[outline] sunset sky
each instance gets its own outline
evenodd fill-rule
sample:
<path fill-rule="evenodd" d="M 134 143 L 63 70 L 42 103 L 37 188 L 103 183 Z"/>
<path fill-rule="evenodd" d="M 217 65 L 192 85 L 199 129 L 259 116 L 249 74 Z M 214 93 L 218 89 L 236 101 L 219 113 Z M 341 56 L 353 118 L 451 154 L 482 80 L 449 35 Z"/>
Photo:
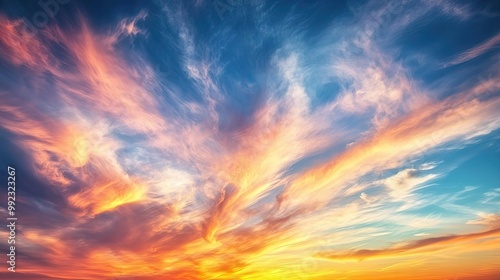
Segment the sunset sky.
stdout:
<path fill-rule="evenodd" d="M 416 279 L 500 280 L 500 1 L 334 1 L 192 0 L 166 1 L 0 0 L 0 234 L 0 279 L 43 280 L 187 280 L 222 279 L 409 280 Z M 16 169 L 16 273 L 8 271 L 7 187 L 8 165 Z"/>

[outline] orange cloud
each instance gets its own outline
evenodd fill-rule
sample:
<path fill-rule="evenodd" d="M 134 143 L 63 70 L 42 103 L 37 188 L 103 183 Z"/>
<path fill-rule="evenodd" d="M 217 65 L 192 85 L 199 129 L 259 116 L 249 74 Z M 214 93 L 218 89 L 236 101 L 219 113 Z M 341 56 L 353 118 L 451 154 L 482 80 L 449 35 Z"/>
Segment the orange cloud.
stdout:
<path fill-rule="evenodd" d="M 437 237 L 422 239 L 399 246 L 395 246 L 391 248 L 375 250 L 358 250 L 350 253 L 342 254 L 338 254 L 323 252 L 318 253 L 319 257 L 335 260 L 341 260 L 348 259 L 361 260 L 373 257 L 393 257 L 406 254 L 410 254 L 427 253 L 444 248 L 445 245 L 455 244 L 460 242 L 485 238 L 490 237 L 500 237 L 500 228 L 494 229 L 483 232 L 461 235 L 456 235 Z"/>
<path fill-rule="evenodd" d="M 33 67 L 40 68 L 37 66 L 47 67 L 52 60 L 49 51 L 43 43 L 38 40 L 35 36 L 26 29 L 25 23 L 21 19 L 11 20 L 3 15 L 0 15 L 0 56 L 7 58 L 15 65 L 25 65 L 29 67 Z"/>
<path fill-rule="evenodd" d="M 319 199 L 328 197 L 325 193 L 334 190 L 341 192 L 357 178 L 372 171 L 379 171 L 393 168 L 414 157 L 431 150 L 452 140 L 460 139 L 464 140 L 491 132 L 500 126 L 496 113 L 500 108 L 500 100 L 497 96 L 481 100 L 477 96 L 488 93 L 491 88 L 475 88 L 469 92 L 458 94 L 442 101 L 419 108 L 389 125 L 351 145 L 341 154 L 337 155 L 328 162 L 312 169 L 294 179 L 283 195 L 291 200 L 296 200 L 298 193 L 307 194 L 311 198 Z M 493 84 L 494 89 L 499 85 Z"/>
<path fill-rule="evenodd" d="M 327 108 L 311 113 L 309 96 L 303 85 L 299 55 L 291 55 L 274 65 L 284 85 L 280 94 L 266 92 L 260 108 L 253 111 L 250 123 L 237 123 L 236 129 L 221 130 L 216 108 L 217 102 L 222 102 L 214 72 L 210 63 L 196 60 L 193 40 L 187 26 L 181 29 L 186 50 L 187 71 L 209 108 L 185 101 L 178 110 L 160 101 L 154 89 L 156 74 L 141 57 L 125 57 L 116 45 L 123 36 L 140 34 L 135 23 L 146 16 L 141 14 L 130 20 L 120 21 L 117 28 L 103 34 L 96 33 L 82 17 L 72 33 L 55 27 L 29 39 L 27 46 L 16 46 L 24 38 L 17 21 L 0 17 L 3 28 L 0 55 L 14 66 L 28 67 L 34 76 L 47 74 L 54 79 L 49 92 L 34 78 L 32 84 L 52 106 L 8 97 L 0 106 L 0 125 L 29 154 L 36 174 L 63 196 L 71 221 L 62 221 L 58 229 L 29 229 L 26 233 L 26 266 L 20 270 L 60 279 L 92 279 L 130 275 L 152 279 L 289 279 L 301 277 L 315 279 L 354 277 L 370 279 L 359 265 L 332 268 L 330 261 L 316 260 L 314 252 L 321 245 L 356 246 L 372 238 L 389 238 L 391 229 L 365 228 L 357 230 L 339 228 L 386 218 L 390 222 L 404 222 L 409 228 L 441 221 L 432 217 L 399 216 L 389 219 L 390 211 L 380 211 L 379 199 L 367 194 L 364 184 L 351 188 L 365 175 L 399 167 L 413 157 L 456 140 L 466 140 L 498 129 L 499 98 L 485 93 L 499 89 L 495 79 L 438 102 L 410 95 L 417 92 L 399 67 L 393 76 L 384 73 L 392 66 L 382 61 L 369 67 L 366 75 L 356 76 L 359 69 L 342 65 L 356 81 L 354 95 L 344 95 Z M 405 258 L 414 254 L 428 255 L 460 242 L 481 241 L 481 250 L 498 249 L 499 228 L 481 233 L 430 238 L 379 250 L 359 250 L 337 255 L 323 249 L 319 256 L 325 259 L 377 259 L 384 256 Z M 339 108 L 350 113 L 364 113 L 370 108 L 375 108 L 375 129 L 330 158 L 303 173 L 289 168 L 301 160 L 338 144 L 336 127 L 329 122 Z M 434 174 L 415 178 L 413 169 L 406 169 L 378 183 L 386 184 L 390 197 L 401 199 L 420 185 L 434 179 Z M 48 62 L 53 56 L 45 41 L 64 49 L 65 65 Z M 195 114 L 200 120 L 188 122 L 174 116 L 178 114 Z M 54 210 L 43 201 L 35 205 L 41 211 Z M 422 260 L 411 259 L 402 268 L 418 266 Z M 397 269 L 385 264 L 373 268 L 387 271 Z M 333 244 L 320 244 L 322 236 L 329 236 Z M 133 144 L 124 146 L 125 137 L 133 138 Z M 47 259 L 45 263 L 37 263 L 37 254 Z M 172 92 L 167 92 L 175 101 L 182 100 Z M 479 224 L 497 220 L 488 218 Z M 345 198 L 354 194 L 353 201 Z"/>

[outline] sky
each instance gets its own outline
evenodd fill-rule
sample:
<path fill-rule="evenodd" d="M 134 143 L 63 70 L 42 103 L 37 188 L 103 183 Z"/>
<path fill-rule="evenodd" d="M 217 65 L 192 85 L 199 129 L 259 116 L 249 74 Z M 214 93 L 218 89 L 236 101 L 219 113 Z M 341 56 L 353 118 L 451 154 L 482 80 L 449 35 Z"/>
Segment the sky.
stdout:
<path fill-rule="evenodd" d="M 41 280 L 278 279 L 403 279 L 500 280 L 500 3 L 496 1 L 288 1 L 266 0 L 102 1 L 55 0 L 25 1 L 1 0 L 0 5 L 0 209 L 2 224 L 8 224 L 8 167 L 15 168 L 16 272 L 8 271 L 9 230 L 5 225 L 0 228 L 1 279 Z"/>

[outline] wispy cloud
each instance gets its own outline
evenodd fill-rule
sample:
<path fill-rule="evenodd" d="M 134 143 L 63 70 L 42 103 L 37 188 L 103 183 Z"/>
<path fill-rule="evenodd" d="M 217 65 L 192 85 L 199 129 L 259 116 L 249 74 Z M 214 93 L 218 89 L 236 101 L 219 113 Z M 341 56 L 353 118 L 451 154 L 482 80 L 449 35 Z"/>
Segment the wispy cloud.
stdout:
<path fill-rule="evenodd" d="M 360 250 L 345 254 L 338 254 L 320 253 L 319 256 L 322 257 L 335 260 L 350 259 L 361 260 L 373 257 L 391 257 L 404 254 L 413 253 L 423 253 L 438 250 L 443 248 L 443 245 L 447 245 L 460 242 L 490 237 L 497 237 L 500 232 L 499 228 L 488 231 L 463 235 L 456 235 L 436 237 L 419 240 L 398 246 L 397 245 L 391 248 L 376 250 Z"/>
<path fill-rule="evenodd" d="M 500 34 L 496 34 L 485 41 L 467 50 L 456 56 L 450 61 L 444 64 L 444 67 L 448 67 L 456 65 L 461 64 L 474 59 L 478 57 L 499 47 L 500 41 Z"/>
<path fill-rule="evenodd" d="M 0 78 L 0 135 L 9 147 L 0 150 L 26 177 L 26 189 L 19 204 L 26 226 L 22 229 L 23 242 L 19 246 L 23 279 L 74 279 L 76 274 L 83 279 L 114 278 L 125 275 L 147 279 L 340 279 L 344 276 L 362 280 L 367 275 L 380 275 L 380 279 L 401 279 L 411 271 L 423 280 L 437 270 L 434 264 L 456 264 L 462 274 L 472 265 L 478 265 L 486 275 L 497 272 L 493 265 L 499 258 L 490 252 L 499 248 L 498 216 L 490 207 L 495 204 L 496 188 L 457 162 L 468 148 L 475 147 L 498 133 L 500 104 L 497 64 L 482 65 L 481 71 L 491 73 L 488 79 L 460 81 L 446 71 L 430 79 L 401 58 L 410 48 L 405 40 L 438 13 L 439 19 L 467 24 L 474 7 L 448 2 L 411 1 L 396 5 L 374 1 L 343 7 L 337 16 L 322 15 L 337 8 L 331 3 L 301 4 L 256 2 L 236 7 L 241 23 L 234 18 L 218 21 L 216 13 L 202 10 L 211 3 L 201 2 L 145 3 L 96 23 L 95 13 L 67 11 L 73 19 L 47 26 L 41 33 L 27 35 L 21 19 L 0 14 L 0 67 L 5 75 Z M 451 63 L 463 63 L 493 49 L 498 41 L 493 37 L 455 58 Z M 452 85 L 452 93 L 435 92 L 430 80 Z M 361 265 L 349 262 L 334 268 L 329 260 L 368 259 Z M 470 178 L 449 179 L 458 168 Z M 481 265 L 471 255 L 484 252 L 488 254 Z M 386 258 L 398 258 L 398 265 L 382 260 Z M 162 75 L 159 68 L 171 70 L 171 75 Z M 75 10 L 86 9 L 84 4 L 72 6 Z M 3 240 L 8 234 L 3 228 L 0 235 Z M 435 256 L 440 260 L 429 264 L 429 259 Z M 443 273 L 443 277 L 456 276 L 451 272 Z M 481 166 L 495 165 L 485 160 Z"/>

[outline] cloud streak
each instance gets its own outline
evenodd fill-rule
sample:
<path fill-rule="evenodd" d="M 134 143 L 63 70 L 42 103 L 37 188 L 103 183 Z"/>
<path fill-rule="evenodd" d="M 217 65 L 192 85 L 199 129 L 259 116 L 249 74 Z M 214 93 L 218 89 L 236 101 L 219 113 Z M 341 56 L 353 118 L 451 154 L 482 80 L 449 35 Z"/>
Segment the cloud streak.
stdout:
<path fill-rule="evenodd" d="M 448 67 L 456 65 L 461 64 L 474 59 L 498 47 L 497 45 L 500 43 L 500 34 L 496 34 L 485 41 L 469 49 L 458 55 L 452 60 L 444 65 L 444 67 Z"/>
<path fill-rule="evenodd" d="M 104 17 L 84 3 L 69 4 L 60 14 L 61 22 L 53 22 L 36 34 L 27 34 L 20 15 L 0 11 L 0 69 L 5 75 L 0 76 L 0 136 L 8 148 L 0 148 L 1 155 L 24 177 L 17 204 L 24 221 L 19 249 L 19 279 L 110 279 L 128 276 L 140 279 L 336 279 L 342 277 L 379 279 L 432 279 L 438 270 L 440 277 L 464 277 L 472 264 L 482 269 L 475 277 L 497 273 L 499 234 L 495 204 L 495 177 L 487 172 L 495 165 L 498 137 L 500 104 L 497 61 L 483 64 L 479 73 L 491 73 L 488 79 L 459 81 L 453 68 L 444 69 L 432 64 L 415 66 L 406 56 L 413 51 L 412 33 L 425 34 L 426 23 L 435 28 L 433 19 L 467 23 L 476 6 L 461 7 L 449 2 L 439 5 L 424 1 L 407 2 L 396 7 L 374 2 L 336 6 L 331 3 L 301 4 L 255 2 L 237 7 L 222 23 L 208 1 L 128 4 Z M 496 47 L 494 36 L 455 58 L 455 65 L 472 59 Z M 419 40 L 425 61 L 431 61 L 437 52 Z M 436 265 L 464 267 L 460 270 L 438 269 Z M 476 160 L 482 168 L 471 168 L 467 159 Z M 333 261 L 366 259 L 363 264 Z M 450 85 L 445 93 L 436 88 L 435 84 Z M 335 16 L 323 16 L 321 11 L 339 11 Z M 480 264 L 473 254 L 485 254 Z M 414 236 L 437 236 L 414 241 Z M 0 238 L 5 239 L 9 233 L 1 229 Z M 449 44 L 447 40 L 436 40 L 436 44 Z M 398 259 L 398 266 L 386 259 Z M 168 68 L 169 76 L 159 70 Z"/>
<path fill-rule="evenodd" d="M 463 235 L 456 235 L 437 237 L 422 239 L 402 245 L 384 249 L 376 250 L 358 250 L 351 253 L 343 254 L 334 254 L 322 252 L 318 254 L 320 257 L 335 260 L 342 260 L 346 259 L 361 260 L 374 257 L 394 257 L 400 255 L 415 253 L 414 254 L 431 252 L 437 250 L 442 249 L 444 245 L 455 244 L 458 242 L 462 242 L 466 241 L 491 237 L 497 237 L 500 232 L 500 229 L 496 228 L 488 231 Z"/>

